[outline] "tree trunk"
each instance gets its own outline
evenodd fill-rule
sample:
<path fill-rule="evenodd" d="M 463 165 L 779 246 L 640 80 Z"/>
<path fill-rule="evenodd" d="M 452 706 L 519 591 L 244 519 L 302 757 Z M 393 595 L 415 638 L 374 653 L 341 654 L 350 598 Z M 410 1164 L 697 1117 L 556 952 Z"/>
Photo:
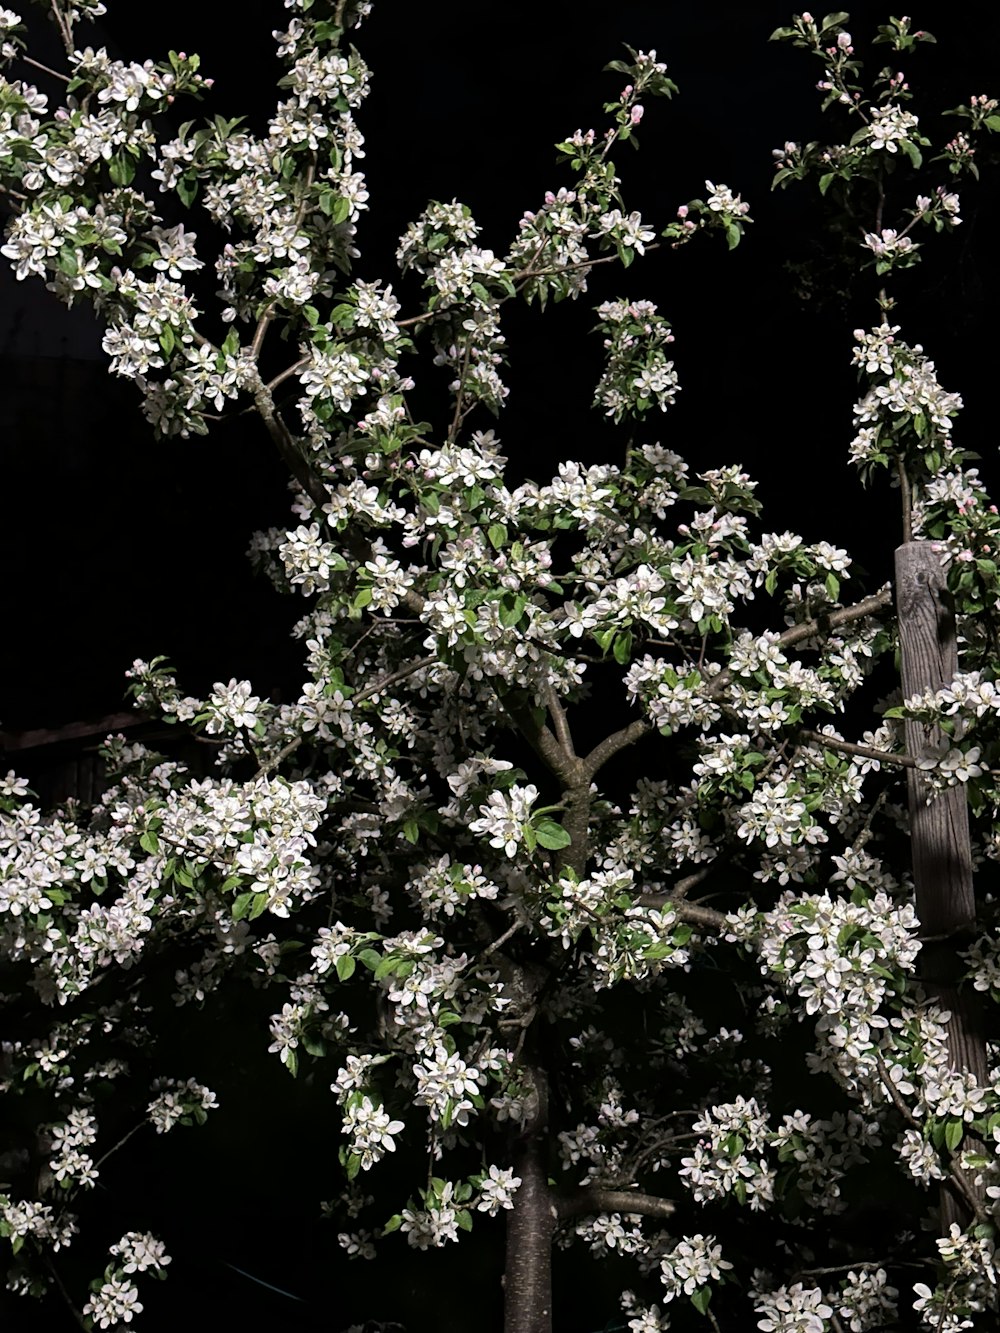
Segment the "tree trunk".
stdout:
<path fill-rule="evenodd" d="M 552 1241 L 556 1214 L 548 1182 L 547 1159 L 547 1080 L 541 1068 L 533 1067 L 527 1070 L 534 1088 L 521 1134 L 514 1146 L 513 1167 L 522 1182 L 514 1197 L 514 1208 L 507 1213 L 507 1236 L 504 1287 L 505 1333 L 552 1333 L 552 1289 L 551 1266 Z"/>
<path fill-rule="evenodd" d="M 967 800 L 962 785 L 946 789 L 927 804 L 928 784 L 919 768 L 908 768 L 909 807 L 916 910 L 924 935 L 947 937 L 924 945 L 921 955 L 921 976 L 927 988 L 953 1016 L 947 1028 L 951 1067 L 972 1074 L 980 1086 L 988 1085 L 986 1052 L 981 1003 L 973 990 L 957 988 L 962 965 L 957 951 L 972 938 L 975 926 L 975 906 Z M 903 697 L 943 687 L 958 670 L 954 615 L 939 557 L 928 542 L 908 542 L 896 550 L 896 586 Z M 917 759 L 935 754 L 945 735 L 916 721 L 905 721 L 906 751 Z M 953 1220 L 965 1227 L 970 1219 L 970 1209 L 951 1181 L 942 1188 L 941 1221 L 944 1235 Z"/>

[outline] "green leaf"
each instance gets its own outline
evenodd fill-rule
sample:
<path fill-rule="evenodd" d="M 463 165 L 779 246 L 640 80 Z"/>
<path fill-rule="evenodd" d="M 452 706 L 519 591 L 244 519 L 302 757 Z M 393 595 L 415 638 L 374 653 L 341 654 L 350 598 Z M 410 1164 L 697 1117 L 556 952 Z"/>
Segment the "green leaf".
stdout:
<path fill-rule="evenodd" d="M 198 177 L 192 173 L 187 173 L 177 179 L 175 186 L 175 191 L 185 207 L 190 207 L 196 200 L 199 188 Z"/>
<path fill-rule="evenodd" d="M 235 902 L 233 900 L 232 911 L 233 921 L 242 921 L 249 911 L 249 906 L 253 900 L 253 893 L 237 893 Z"/>
<path fill-rule="evenodd" d="M 523 595 L 519 594 L 511 598 L 505 597 L 500 609 L 499 618 L 502 625 L 506 628 L 512 628 L 521 620 L 528 599 Z"/>
<path fill-rule="evenodd" d="M 378 967 L 383 958 L 376 950 L 368 948 L 362 951 L 357 956 L 360 962 L 370 970 L 374 972 Z"/>
<path fill-rule="evenodd" d="M 335 964 L 338 977 L 340 981 L 346 981 L 354 974 L 356 967 L 356 960 L 354 956 L 347 954 L 338 956 Z"/>
<path fill-rule="evenodd" d="M 954 1152 L 962 1138 L 964 1133 L 964 1124 L 961 1119 L 950 1117 L 946 1123 L 944 1136 L 947 1147 Z"/>
<path fill-rule="evenodd" d="M 691 1303 L 698 1312 L 704 1316 L 706 1313 L 711 1299 L 712 1291 L 710 1286 L 705 1285 L 698 1288 L 690 1297 Z"/>
<path fill-rule="evenodd" d="M 418 842 L 420 833 L 420 827 L 418 821 L 414 818 L 409 818 L 404 822 L 402 830 L 404 837 L 409 843 L 414 845 Z"/>
<path fill-rule="evenodd" d="M 140 847 L 150 855 L 155 855 L 159 850 L 159 842 L 156 833 L 150 830 L 146 830 L 140 836 L 139 841 Z"/>
<path fill-rule="evenodd" d="M 374 974 L 375 980 L 380 981 L 393 974 L 399 969 L 401 961 L 397 955 L 390 955 L 382 958 L 375 970 Z"/>
<path fill-rule="evenodd" d="M 615 659 L 620 665 L 624 665 L 628 661 L 630 657 L 633 641 L 633 636 L 631 632 L 624 632 L 615 639 L 613 649 L 613 655 Z"/>
<path fill-rule="evenodd" d="M 135 176 L 135 163 L 127 154 L 119 153 L 113 156 L 109 164 L 109 174 L 113 183 L 119 186 L 128 186 Z"/>
<path fill-rule="evenodd" d="M 499 550 L 506 544 L 508 533 L 506 526 L 501 523 L 496 523 L 489 526 L 487 534 L 488 539 L 494 549 Z"/>
<path fill-rule="evenodd" d="M 548 817 L 542 817 L 535 822 L 533 826 L 539 844 L 548 850 L 558 850 L 569 845 L 572 840 L 570 835 L 559 823 Z"/>
<path fill-rule="evenodd" d="M 269 895 L 265 892 L 258 892 L 252 896 L 252 904 L 247 917 L 252 920 L 258 917 L 263 913 L 267 906 Z"/>

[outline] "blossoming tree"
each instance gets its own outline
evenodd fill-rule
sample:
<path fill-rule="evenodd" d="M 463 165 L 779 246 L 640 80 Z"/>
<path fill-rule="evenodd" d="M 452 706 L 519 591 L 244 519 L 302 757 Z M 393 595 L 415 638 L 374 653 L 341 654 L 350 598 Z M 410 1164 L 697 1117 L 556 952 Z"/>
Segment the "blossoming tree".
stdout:
<path fill-rule="evenodd" d="M 610 299 L 596 311 L 607 355 L 594 406 L 632 431 L 617 459 L 589 467 L 569 459 L 541 483 L 516 474 L 483 414 L 503 408 L 506 305 L 580 299 L 593 269 L 718 230 L 732 249 L 750 220 L 738 194 L 713 182 L 658 230 L 625 204 L 613 153 L 636 133 L 647 99 L 676 92 L 655 52 L 628 52 L 604 130 L 577 132 L 557 146 L 569 180 L 524 217 L 505 252 L 484 248 L 468 207 L 432 202 L 401 239 L 397 257 L 412 313 L 385 280 L 351 278 L 367 196 L 357 122 L 370 74 L 349 38 L 371 8 L 360 0 L 286 0 L 282 93 L 263 137 L 221 118 L 171 131 L 167 107 L 206 88 L 195 55 L 127 64 L 77 42 L 77 24 L 105 12 L 98 0 L 50 0 L 67 70 L 38 68 L 17 15 L 1 9 L 0 181 L 11 215 L 2 251 L 22 279 L 40 278 L 68 304 L 93 304 L 113 372 L 134 380 L 163 448 L 249 406 L 289 469 L 295 494 L 288 528 L 257 535 L 252 554 L 277 584 L 299 598 L 305 682 L 292 702 L 271 703 L 239 679 L 189 698 L 163 659 L 132 664 L 135 704 L 205 738 L 217 759 L 209 777 L 117 736 L 105 742 L 111 784 L 94 810 L 41 811 L 16 773 L 3 783 L 0 906 L 8 1006 L 18 1023 L 5 1052 L 6 1088 L 44 1107 L 42 1131 L 0 1196 L 14 1291 L 63 1299 L 84 1328 L 118 1328 L 142 1310 L 137 1274 L 165 1275 L 165 1241 L 135 1230 L 115 1242 L 88 1296 L 61 1281 L 62 1251 L 105 1242 L 87 1231 L 88 1196 L 110 1151 L 101 1108 L 135 1107 L 135 1132 L 205 1121 L 217 1097 L 200 1079 L 172 1069 L 143 1086 L 132 1067 L 177 1020 L 150 1001 L 153 963 L 169 967 L 177 1006 L 254 985 L 274 996 L 267 1045 L 292 1076 L 305 1065 L 331 1108 L 339 1181 L 330 1204 L 347 1264 L 393 1246 L 446 1247 L 472 1228 L 506 1226 L 505 1329 L 541 1333 L 553 1328 L 552 1246 L 576 1243 L 620 1266 L 624 1323 L 633 1333 L 700 1326 L 817 1332 L 897 1327 L 899 1299 L 928 1331 L 994 1326 L 1000 1077 L 969 997 L 998 998 L 1000 963 L 991 895 L 934 940 L 914 910 L 908 835 L 940 801 L 971 819 L 970 867 L 989 885 L 1000 785 L 994 626 L 1000 517 L 951 432 L 961 402 L 902 334 L 883 286 L 874 327 L 856 332 L 854 359 L 864 383 L 850 455 L 866 480 L 889 467 L 900 484 L 902 544 L 933 556 L 925 582 L 957 618 L 958 661 L 945 680 L 871 709 L 899 639 L 887 571 L 846 599 L 848 552 L 762 528 L 754 483 L 738 464 L 693 468 L 655 435 L 678 390 L 668 321 L 648 299 Z M 802 16 L 774 35 L 818 56 L 826 105 L 854 122 L 848 143 L 787 143 L 777 154 L 777 184 L 814 179 L 858 229 L 857 252 L 884 282 L 921 259 L 921 236 L 960 225 L 956 179 L 973 169 L 976 139 L 1000 129 L 996 103 L 979 94 L 957 110 L 962 129 L 933 158 L 896 62 L 866 84 L 845 15 Z M 449 387 L 448 411 L 431 423 L 412 414 L 415 366 L 426 352 Z M 873 1250 L 850 1209 L 877 1178 L 894 1221 Z M 894 18 L 875 37 L 900 62 L 927 35 Z M 214 239 L 219 308 L 199 285 L 210 249 L 190 224 Z M 925 943 L 950 967 L 920 974 Z M 381 1184 L 390 1152 L 411 1176 Z M 922 1209 L 932 1234 L 906 1232 Z M 55 83 L 60 106 L 28 81 Z"/>

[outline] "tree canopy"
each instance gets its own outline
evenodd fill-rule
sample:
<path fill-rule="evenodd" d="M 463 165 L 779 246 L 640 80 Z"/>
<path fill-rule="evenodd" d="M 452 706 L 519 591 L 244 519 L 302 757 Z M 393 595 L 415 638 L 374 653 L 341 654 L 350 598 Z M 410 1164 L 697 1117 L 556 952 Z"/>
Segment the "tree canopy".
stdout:
<path fill-rule="evenodd" d="M 854 435 L 845 441 L 859 513 L 898 532 L 897 566 L 858 571 L 846 547 L 771 528 L 744 464 L 674 448 L 667 423 L 682 386 L 668 304 L 639 293 L 641 261 L 654 250 L 680 269 L 703 246 L 715 274 L 756 238 L 751 204 L 718 178 L 656 220 L 630 202 L 626 156 L 677 86 L 656 50 L 624 49 L 597 128 L 570 132 L 555 146 L 560 175 L 499 246 L 458 199 L 432 200 L 400 236 L 391 274 L 366 265 L 363 106 L 370 84 L 362 0 L 286 0 L 277 98 L 260 125 L 196 107 L 212 86 L 195 54 L 121 61 L 78 34 L 106 9 L 98 0 L 50 0 L 62 66 L 36 60 L 18 14 L 0 9 L 0 189 L 10 214 L 0 254 L 71 307 L 92 306 L 111 373 L 133 383 L 165 467 L 242 414 L 286 470 L 291 517 L 252 539 L 254 567 L 299 605 L 296 688 L 279 698 L 236 676 L 194 695 L 164 656 L 132 662 L 128 690 L 139 713 L 163 724 L 156 745 L 108 736 L 101 798 L 46 810 L 14 769 L 0 787 L 0 917 L 7 1031 L 4 1077 L 19 1137 L 4 1158 L 0 1229 L 11 1245 L 10 1289 L 89 1329 L 155 1323 L 157 1300 L 143 1276 L 182 1278 L 183 1209 L 161 1203 L 172 1172 L 198 1198 L 198 1148 L 171 1149 L 179 1125 L 240 1148 L 226 1187 L 241 1201 L 268 1171 L 295 1177 L 273 1196 L 326 1215 L 312 1262 L 317 1293 L 335 1282 L 345 1321 L 392 1317 L 416 1326 L 468 1327 L 466 1251 L 476 1255 L 477 1326 L 529 1333 L 577 1327 L 581 1308 L 559 1280 L 558 1254 L 581 1247 L 603 1261 L 583 1308 L 609 1330 L 757 1327 L 769 1333 L 988 1328 L 995 1322 L 1000 1063 L 986 1031 L 1000 985 L 993 884 L 1000 783 L 996 641 L 998 515 L 970 452 L 952 437 L 962 402 L 906 327 L 907 280 L 963 222 L 961 191 L 989 160 L 1000 114 L 986 93 L 942 109 L 905 72 L 934 38 L 902 17 L 855 36 L 847 14 L 795 15 L 773 38 L 812 59 L 830 136 L 774 150 L 775 186 L 812 192 L 819 245 L 784 272 L 800 292 L 839 305 L 864 288 L 871 318 L 853 332 Z M 510 328 L 582 308 L 601 362 L 586 392 L 607 455 L 504 435 Z M 807 426 L 781 459 L 805 494 L 844 463 L 810 456 Z M 556 421 L 581 381 L 555 354 L 541 365 Z M 413 1256 L 391 1301 L 366 1275 Z"/>

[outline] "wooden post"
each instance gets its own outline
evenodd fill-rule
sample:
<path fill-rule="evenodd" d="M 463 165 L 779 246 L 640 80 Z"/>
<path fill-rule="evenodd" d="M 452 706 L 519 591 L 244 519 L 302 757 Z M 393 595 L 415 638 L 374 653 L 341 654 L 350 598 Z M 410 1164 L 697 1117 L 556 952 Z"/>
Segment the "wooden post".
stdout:
<path fill-rule="evenodd" d="M 975 934 L 975 906 L 967 799 L 962 785 L 948 788 L 926 804 L 930 784 L 918 768 L 907 769 L 915 905 L 924 935 L 947 937 L 924 945 L 921 955 L 921 976 L 927 988 L 953 1014 L 948 1026 L 949 1058 L 953 1069 L 972 1074 L 980 1086 L 988 1086 L 986 1052 L 981 1003 L 968 987 L 959 992 L 957 983 L 963 967 L 957 953 Z M 955 620 L 939 556 L 926 541 L 907 542 L 895 551 L 896 589 L 903 697 L 939 689 L 952 680 L 958 671 Z M 936 754 L 944 736 L 940 729 L 909 720 L 905 722 L 906 751 L 918 759 Z M 971 1209 L 951 1181 L 946 1183 L 941 1196 L 941 1232 L 946 1235 L 952 1221 L 967 1227 Z"/>

